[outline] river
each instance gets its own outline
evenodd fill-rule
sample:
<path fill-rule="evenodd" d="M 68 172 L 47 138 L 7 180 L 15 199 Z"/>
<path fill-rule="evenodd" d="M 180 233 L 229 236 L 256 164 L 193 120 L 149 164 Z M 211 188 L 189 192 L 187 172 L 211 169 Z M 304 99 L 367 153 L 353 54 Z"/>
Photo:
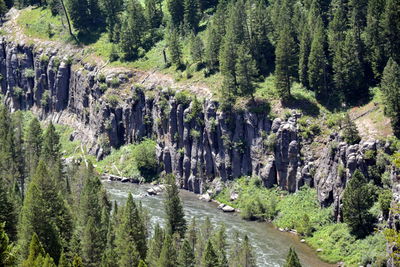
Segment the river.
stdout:
<path fill-rule="evenodd" d="M 208 215 L 213 226 L 225 224 L 227 230 L 228 242 L 234 231 L 248 235 L 253 247 L 258 266 L 283 266 L 289 247 L 294 247 L 298 255 L 303 266 L 317 267 L 334 266 L 320 261 L 314 251 L 305 244 L 300 242 L 298 237 L 292 234 L 281 232 L 274 228 L 272 224 L 261 222 L 253 222 L 242 220 L 238 214 L 230 213 L 225 213 L 217 209 L 216 203 L 208 203 L 199 200 L 197 195 L 187 191 L 181 190 L 180 194 L 183 201 L 186 218 L 189 222 L 193 216 L 199 222 L 203 222 Z M 150 185 L 140 185 L 128 183 L 114 182 L 104 181 L 104 185 L 108 192 L 111 200 L 115 200 L 120 204 L 124 204 L 130 192 L 135 199 L 141 201 L 144 207 L 148 209 L 151 216 L 151 223 L 154 225 L 157 221 L 163 226 L 165 215 L 163 201 L 163 194 L 155 196 L 147 196 L 146 191 Z"/>

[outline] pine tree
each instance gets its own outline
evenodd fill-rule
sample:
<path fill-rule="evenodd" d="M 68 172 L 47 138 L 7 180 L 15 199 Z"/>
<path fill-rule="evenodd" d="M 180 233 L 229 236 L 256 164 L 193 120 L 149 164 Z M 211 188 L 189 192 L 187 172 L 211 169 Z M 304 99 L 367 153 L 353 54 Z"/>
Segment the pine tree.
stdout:
<path fill-rule="evenodd" d="M 307 88 L 309 88 L 308 65 L 310 63 L 308 62 L 311 48 L 311 39 L 308 24 L 305 24 L 302 31 L 300 39 L 299 60 L 299 65 L 298 70 L 299 74 L 299 81 Z"/>
<path fill-rule="evenodd" d="M 255 90 L 255 78 L 258 73 L 255 61 L 253 59 L 247 46 L 241 44 L 238 49 L 238 56 L 235 68 L 237 73 L 237 86 L 238 94 L 242 96 L 249 96 L 253 97 Z"/>
<path fill-rule="evenodd" d="M 326 40 L 323 23 L 321 18 L 319 18 L 315 30 L 313 37 L 308 63 L 308 78 L 310 87 L 315 91 L 316 97 L 319 101 L 326 102 L 329 96 L 329 80 L 328 61 L 327 57 L 325 53 L 326 44 Z"/>
<path fill-rule="evenodd" d="M 183 245 L 179 252 L 178 262 L 178 266 L 181 267 L 194 267 L 195 265 L 195 257 L 194 252 L 191 246 L 188 241 L 188 240 L 185 239 L 183 243 Z"/>
<path fill-rule="evenodd" d="M 91 24 L 89 10 L 89 5 L 87 1 L 88 0 L 68 0 L 67 3 L 68 12 L 73 24 L 74 28 L 81 32 L 86 32 L 88 31 Z"/>
<path fill-rule="evenodd" d="M 120 35 L 120 46 L 124 54 L 124 60 L 130 60 L 135 59 L 139 57 L 139 49 L 143 43 L 144 34 L 147 28 L 146 19 L 144 15 L 144 11 L 142 6 L 138 0 L 129 0 L 126 4 L 126 10 L 122 18 L 122 23 Z"/>
<path fill-rule="evenodd" d="M 269 39 L 270 31 L 270 19 L 268 15 L 267 5 L 266 7 L 265 1 L 256 0 L 250 4 L 248 15 L 249 21 L 249 29 L 250 47 L 248 46 L 251 52 L 256 64 L 256 68 L 260 73 L 264 75 L 269 74 L 273 70 L 274 62 L 274 49 Z"/>
<path fill-rule="evenodd" d="M 362 238 L 369 234 L 373 229 L 373 215 L 368 211 L 374 203 L 375 197 L 373 189 L 364 176 L 358 169 L 353 174 L 351 179 L 347 182 L 346 187 L 343 194 L 343 218 L 345 223 L 348 224 L 353 234 L 360 238 Z"/>
<path fill-rule="evenodd" d="M 218 257 L 215 252 L 212 244 L 209 239 L 209 241 L 207 243 L 205 250 L 204 254 L 203 252 L 203 257 L 202 266 L 205 267 L 217 267 L 218 265 Z"/>
<path fill-rule="evenodd" d="M 280 34 L 276 48 L 275 77 L 275 85 L 279 95 L 284 102 L 289 99 L 291 95 L 291 87 L 293 79 L 296 75 L 297 69 L 296 67 L 297 63 L 297 56 L 296 45 L 290 29 L 286 25 L 283 29 Z"/>
<path fill-rule="evenodd" d="M 12 252 L 12 245 L 11 245 L 7 234 L 5 230 L 5 223 L 0 223 L 0 265 L 3 266 L 11 266 L 15 263 L 15 258 Z"/>
<path fill-rule="evenodd" d="M 248 238 L 247 235 L 245 236 L 240 248 L 239 257 L 240 266 L 247 267 L 255 267 L 256 265 L 255 259 L 252 251 L 252 247 L 251 246 Z"/>
<path fill-rule="evenodd" d="M 60 256 L 60 258 L 58 262 L 58 267 L 71 267 L 71 265 L 69 261 L 68 261 L 64 252 L 63 250 Z"/>
<path fill-rule="evenodd" d="M 42 130 L 39 121 L 34 117 L 29 123 L 25 136 L 24 145 L 25 143 L 25 156 L 27 169 L 27 173 L 32 177 L 33 173 L 34 174 L 40 158 L 43 138 L 42 135 Z"/>
<path fill-rule="evenodd" d="M 5 183 L 4 179 L 0 178 L 0 219 L 1 229 L 5 228 L 4 229 L 7 235 L 9 236 L 11 240 L 16 240 L 16 236 L 17 232 L 16 230 L 17 220 L 17 215 L 16 213 L 14 204 L 10 198 L 8 193 L 5 187 Z M 5 226 L 2 225 L 4 222 Z"/>
<path fill-rule="evenodd" d="M 6 187 L 12 185 L 17 178 L 18 180 L 18 175 L 16 172 L 15 165 L 16 165 L 14 161 L 16 157 L 14 147 L 15 149 L 14 142 L 15 144 L 14 136 L 14 132 L 10 115 L 7 109 L 4 105 L 0 105 L 0 175 L 4 180 L 5 184 L 3 185 Z"/>
<path fill-rule="evenodd" d="M 167 234 L 164 240 L 159 260 L 157 266 L 158 267 L 176 267 L 177 265 L 177 253 L 175 248 L 173 244 L 172 237 L 170 234 Z"/>
<path fill-rule="evenodd" d="M 145 260 L 147 251 L 146 240 L 146 231 L 145 227 L 143 223 L 143 219 L 139 216 L 139 212 L 137 206 L 134 202 L 131 194 L 129 194 L 127 202 L 122 215 L 122 220 L 117 232 L 116 240 L 117 250 L 119 261 L 120 266 L 138 266 L 140 259 Z"/>
<path fill-rule="evenodd" d="M 179 34 L 177 30 L 177 29 L 174 28 L 170 30 L 169 35 L 167 38 L 167 42 L 168 50 L 171 62 L 173 64 L 177 67 L 181 67 L 180 66 L 182 62 L 182 46 L 180 40 Z"/>
<path fill-rule="evenodd" d="M 205 47 L 205 60 L 207 67 L 209 71 L 213 71 L 217 69 L 219 61 L 220 41 L 219 35 L 218 34 L 215 28 L 212 23 L 207 29 L 207 41 Z"/>
<path fill-rule="evenodd" d="M 370 64 L 374 73 L 375 79 L 380 80 L 385 64 L 386 55 L 384 53 L 384 43 L 382 23 L 382 16 L 384 8 L 385 2 L 384 0 L 368 0 L 367 19 L 367 25 L 365 30 L 366 38 L 366 45 L 368 49 L 367 57 Z"/>
<path fill-rule="evenodd" d="M 167 7 L 170 14 L 171 21 L 174 28 L 178 28 L 183 22 L 184 20 L 184 0 L 168 0 L 167 3 Z"/>
<path fill-rule="evenodd" d="M 203 62 L 204 50 L 204 45 L 201 39 L 198 35 L 191 37 L 190 48 L 190 52 L 192 60 L 195 63 L 199 63 Z"/>
<path fill-rule="evenodd" d="M 147 20 L 150 27 L 151 28 L 157 28 L 161 25 L 163 17 L 163 15 L 161 3 L 159 0 L 145 0 L 145 15 Z"/>
<path fill-rule="evenodd" d="M 328 33 L 329 41 L 329 47 L 331 56 L 332 58 L 335 54 L 336 49 L 339 49 L 341 44 L 344 42 L 346 36 L 346 32 L 348 28 L 348 24 L 346 15 L 345 10 L 347 5 L 342 0 L 338 0 L 333 3 L 333 17 L 329 25 L 329 35 Z"/>
<path fill-rule="evenodd" d="M 22 111 L 18 111 L 13 113 L 12 122 L 14 130 L 14 157 L 14 161 L 15 167 L 14 176 L 19 183 L 21 194 L 21 199 L 23 199 L 25 192 L 25 181 L 26 177 L 25 168 L 25 162 L 23 146 L 24 146 L 23 141 L 24 134 L 23 115 Z"/>
<path fill-rule="evenodd" d="M 285 263 L 284 267 L 300 267 L 303 265 L 301 265 L 298 257 L 297 254 L 293 248 L 290 248 L 286 259 L 286 263 Z"/>
<path fill-rule="evenodd" d="M 102 212 L 105 208 L 105 213 L 109 213 L 107 207 L 102 201 L 102 186 L 98 177 L 93 174 L 92 166 L 88 171 L 81 198 L 81 217 L 80 219 L 83 230 L 81 234 L 82 244 L 82 257 L 86 266 L 99 266 L 107 240 L 107 233 L 103 229 L 108 226 L 108 220 L 104 221 L 102 218 Z"/>
<path fill-rule="evenodd" d="M 348 31 L 345 38 L 344 42 L 338 43 L 335 52 L 333 60 L 333 78 L 335 85 L 337 91 L 338 89 L 338 93 L 344 96 L 344 101 L 350 104 L 360 100 L 362 97 L 367 95 L 365 91 L 365 83 L 363 73 L 363 68 L 362 64 L 359 59 L 359 53 L 354 35 L 352 31 Z"/>
<path fill-rule="evenodd" d="M 115 38 L 114 33 L 115 25 L 119 23 L 119 16 L 122 10 L 123 6 L 123 1 L 121 0 L 100 0 L 100 6 L 103 13 L 105 17 L 105 20 L 110 41 L 116 41 Z"/>
<path fill-rule="evenodd" d="M 19 243 L 21 247 L 22 256 L 26 256 L 30 239 L 33 233 L 37 233 L 40 240 L 46 250 L 52 258 L 59 258 L 62 248 L 66 246 L 71 238 L 72 226 L 72 219 L 68 209 L 62 197 L 57 191 L 54 179 L 50 177 L 47 169 L 43 161 L 40 161 L 32 180 L 29 184 L 23 207 L 22 208 L 18 234 L 19 234 Z"/>
<path fill-rule="evenodd" d="M 195 249 L 198 237 L 198 231 L 195 217 L 193 217 L 191 222 L 186 233 L 187 237 L 187 239 L 193 251 Z"/>
<path fill-rule="evenodd" d="M 28 257 L 22 264 L 23 267 L 37 267 L 42 266 L 44 259 L 45 255 L 45 251 L 36 233 L 33 233 L 30 243 L 29 248 L 29 252 Z"/>
<path fill-rule="evenodd" d="M 165 208 L 167 216 L 167 227 L 168 233 L 172 235 L 175 233 L 179 233 L 181 237 L 184 237 L 186 229 L 186 221 L 184 217 L 184 214 L 182 202 L 179 196 L 179 191 L 178 187 L 175 182 L 175 178 L 172 174 L 167 177 L 168 187 L 167 185 L 165 204 Z"/>
<path fill-rule="evenodd" d="M 191 32 L 197 33 L 199 21 L 200 21 L 199 7 L 199 3 L 198 0 L 184 0 L 184 24 L 187 30 Z"/>
<path fill-rule="evenodd" d="M 72 263 L 72 267 L 84 267 L 81 257 L 77 256 L 78 255 L 75 255 Z"/>
<path fill-rule="evenodd" d="M 382 22 L 383 33 L 385 44 L 385 53 L 389 59 L 391 57 L 395 62 L 400 62 L 400 37 L 399 39 L 400 33 L 400 0 L 387 0 L 386 3 L 385 10 L 383 15 Z"/>
<path fill-rule="evenodd" d="M 218 266 L 221 267 L 228 267 L 228 262 L 226 252 L 227 245 L 226 240 L 226 229 L 224 225 L 221 225 L 220 227 L 213 237 L 213 245 L 218 258 Z"/>
<path fill-rule="evenodd" d="M 149 242 L 149 249 L 147 255 L 146 262 L 151 266 L 156 266 L 161 254 L 162 246 L 163 248 L 164 238 L 164 232 L 162 228 L 157 223 L 154 229 L 154 233 L 153 237 Z"/>
<path fill-rule="evenodd" d="M 142 260 L 140 260 L 138 267 L 147 267 L 147 264 Z"/>
<path fill-rule="evenodd" d="M 54 177 L 58 185 L 60 190 L 66 189 L 66 185 L 63 179 L 61 156 L 61 146 L 59 140 L 59 136 L 53 124 L 51 122 L 46 129 L 43 134 L 43 139 L 41 155 L 43 159 L 47 164 L 52 177 Z"/>
<path fill-rule="evenodd" d="M 400 137 L 400 118 L 399 120 L 400 114 L 400 94 L 399 90 L 400 86 L 400 68 L 397 62 L 390 58 L 384 70 L 383 75 L 381 86 L 383 94 L 385 107 L 385 114 L 391 119 L 391 123 L 394 134 L 396 137 Z"/>
<path fill-rule="evenodd" d="M 343 137 L 345 141 L 349 144 L 353 145 L 359 143 L 361 139 L 356 125 L 355 124 L 351 119 L 348 113 L 346 113 L 342 123 L 343 133 Z"/>

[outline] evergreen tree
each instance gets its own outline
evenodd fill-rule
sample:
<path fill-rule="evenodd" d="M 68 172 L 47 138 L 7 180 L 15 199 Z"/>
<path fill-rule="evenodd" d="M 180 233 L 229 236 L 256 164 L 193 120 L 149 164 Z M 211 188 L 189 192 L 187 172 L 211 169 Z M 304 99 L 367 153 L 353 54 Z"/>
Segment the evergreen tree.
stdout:
<path fill-rule="evenodd" d="M 14 264 L 15 258 L 12 252 L 12 245 L 10 244 L 8 236 L 5 230 L 5 223 L 0 223 L 0 265 L 3 266 L 11 266 Z"/>
<path fill-rule="evenodd" d="M 309 61 L 308 63 L 311 47 L 311 40 L 310 33 L 308 28 L 308 24 L 305 24 L 303 28 L 300 39 L 299 60 L 299 65 L 298 69 L 299 75 L 299 80 L 307 89 L 309 86 L 308 67 Z"/>
<path fill-rule="evenodd" d="M 17 222 L 17 218 L 14 204 L 10 198 L 8 193 L 5 187 L 5 183 L 4 179 L 0 178 L 0 218 L 1 230 L 5 230 L 6 234 L 12 239 L 10 240 L 16 240 L 16 235 L 17 233 L 16 228 Z"/>
<path fill-rule="evenodd" d="M 84 267 L 81 257 L 77 256 L 78 255 L 75 255 L 72 263 L 72 267 Z"/>
<path fill-rule="evenodd" d="M 303 265 L 301 265 L 298 257 L 297 254 L 293 248 L 290 248 L 286 259 L 286 263 L 285 263 L 284 267 L 300 267 Z"/>
<path fill-rule="evenodd" d="M 81 32 L 86 32 L 88 31 L 91 24 L 89 10 L 89 5 L 87 0 L 67 0 L 67 6 L 70 19 L 71 18 L 73 26 L 75 29 Z"/>
<path fill-rule="evenodd" d="M 289 99 L 291 95 L 291 86 L 293 79 L 296 75 L 297 69 L 296 70 L 297 60 L 297 54 L 295 41 L 291 33 L 291 30 L 286 25 L 283 29 L 280 34 L 276 48 L 275 77 L 275 85 L 279 95 L 284 102 Z"/>
<path fill-rule="evenodd" d="M 203 62 L 204 50 L 204 45 L 201 39 L 198 35 L 191 37 L 190 47 L 190 51 L 191 57 L 193 62 L 198 63 L 199 61 L 199 63 Z"/>
<path fill-rule="evenodd" d="M 228 262 L 226 252 L 227 245 L 226 240 L 226 229 L 224 225 L 222 225 L 218 230 L 214 236 L 213 239 L 214 248 L 218 258 L 218 266 L 221 267 L 228 267 Z"/>
<path fill-rule="evenodd" d="M 186 233 L 187 237 L 187 239 L 193 251 L 195 249 L 198 237 L 198 231 L 196 223 L 196 221 L 195 217 L 193 217 L 191 222 Z"/>
<path fill-rule="evenodd" d="M 16 111 L 18 112 L 13 113 L 12 122 L 14 130 L 14 159 L 15 166 L 14 170 L 14 176 L 19 183 L 21 194 L 21 199 L 23 199 L 25 192 L 25 164 L 24 151 L 23 147 L 24 145 L 23 140 L 24 136 L 23 113 L 20 111 Z"/>
<path fill-rule="evenodd" d="M 157 266 L 158 267 L 176 267 L 177 265 L 177 253 L 175 248 L 173 244 L 172 237 L 170 234 L 167 234 L 164 240 L 159 260 Z"/>
<path fill-rule="evenodd" d="M 114 34 L 114 32 L 116 24 L 120 23 L 119 19 L 123 6 L 123 1 L 121 0 L 100 0 L 100 6 L 103 13 L 105 17 L 105 21 L 107 26 L 107 30 L 109 35 L 109 40 L 112 41 L 116 41 Z"/>
<path fill-rule="evenodd" d="M 47 169 L 43 161 L 40 161 L 32 180 L 29 184 L 23 207 L 22 208 L 18 234 L 19 234 L 19 242 L 22 252 L 22 256 L 26 256 L 30 239 L 33 233 L 37 233 L 39 238 L 48 254 L 53 258 L 59 259 L 62 248 L 66 248 L 68 243 L 71 238 L 72 228 L 72 219 L 68 209 L 62 197 L 57 191 L 54 179 L 50 177 Z"/>
<path fill-rule="evenodd" d="M 33 118 L 29 123 L 25 136 L 24 145 L 25 143 L 25 156 L 27 169 L 27 173 L 32 177 L 35 172 L 37 166 L 40 158 L 42 146 L 43 137 L 42 136 L 42 130 L 39 122 L 37 118 Z"/>
<path fill-rule="evenodd" d="M 142 260 L 140 260 L 138 267 L 147 267 L 147 264 Z"/>
<path fill-rule="evenodd" d="M 10 115 L 7 109 L 4 105 L 0 105 L 0 177 L 4 178 L 3 182 L 5 182 L 4 187 L 10 186 L 14 183 L 15 179 L 18 179 L 18 175 L 15 168 L 16 163 L 14 162 L 15 158 L 14 142 L 15 143 L 14 137 L 14 133 L 11 120 Z"/>
<path fill-rule="evenodd" d="M 173 27 L 176 28 L 177 28 L 183 23 L 184 19 L 184 0 L 168 0 L 167 3 L 167 7 L 170 14 L 171 22 Z"/>
<path fill-rule="evenodd" d="M 188 240 L 185 239 L 182 247 L 180 250 L 178 260 L 178 266 L 181 267 L 194 267 L 195 265 L 195 257 L 194 252 L 191 246 L 188 241 Z"/>
<path fill-rule="evenodd" d="M 366 179 L 362 173 L 357 169 L 353 174 L 351 179 L 347 182 L 346 187 L 343 194 L 343 218 L 345 223 L 348 224 L 353 234 L 360 238 L 364 237 L 369 234 L 372 230 L 373 222 L 373 217 L 369 210 L 374 203 L 374 195 L 373 188 L 368 183 Z"/>
<path fill-rule="evenodd" d="M 168 50 L 171 62 L 173 64 L 179 68 L 182 62 L 182 46 L 180 40 L 180 38 L 178 32 L 175 28 L 174 28 L 170 30 L 169 35 L 167 38 L 167 42 Z"/>
<path fill-rule="evenodd" d="M 197 33 L 199 21 L 200 21 L 199 7 L 199 3 L 198 0 L 184 0 L 184 22 L 186 29 L 192 32 Z"/>
<path fill-rule="evenodd" d="M 247 235 L 245 236 L 240 248 L 239 257 L 240 266 L 247 267 L 255 267 L 256 265 L 255 259 L 252 251 L 252 247 L 251 246 L 248 238 Z"/>
<path fill-rule="evenodd" d="M 50 121 L 50 123 L 44 132 L 43 137 L 43 144 L 42 148 L 41 155 L 43 159 L 47 164 L 51 173 L 52 177 L 54 177 L 56 181 L 60 186 L 59 189 L 65 189 L 65 185 L 62 180 L 63 178 L 62 169 L 61 154 L 60 149 L 61 151 L 61 146 L 59 140 L 59 136 L 53 124 Z"/>
<path fill-rule="evenodd" d="M 203 255 L 203 261 L 202 266 L 205 267 L 217 267 L 218 265 L 218 257 L 215 252 L 213 246 L 210 241 L 208 241 L 206 246 L 205 251 Z"/>
<path fill-rule="evenodd" d="M 384 53 L 384 43 L 382 23 L 381 24 L 385 1 L 383 0 L 368 0 L 367 19 L 367 25 L 365 30 L 366 38 L 366 45 L 368 49 L 368 53 L 367 54 L 369 63 L 370 63 L 376 79 L 380 80 L 385 64 L 385 60 L 386 56 Z"/>
<path fill-rule="evenodd" d="M 144 36 L 147 26 L 146 19 L 144 15 L 144 11 L 142 6 L 138 0 L 129 0 L 126 4 L 126 10 L 122 18 L 122 22 L 120 36 L 120 46 L 123 52 L 123 56 L 125 60 L 130 60 L 135 59 L 139 57 L 139 50 L 143 44 L 143 40 Z"/>
<path fill-rule="evenodd" d="M 383 75 L 381 86 L 383 94 L 385 107 L 385 114 L 391 119 L 391 123 L 393 131 L 395 136 L 399 138 L 400 136 L 400 94 L 399 90 L 400 86 L 400 68 L 397 62 L 390 58 L 384 70 Z"/>
<path fill-rule="evenodd" d="M 0 18 L 2 21 L 2 17 L 7 13 L 8 9 L 4 0 L 0 0 Z"/>
<path fill-rule="evenodd" d="M 44 259 L 45 251 L 36 233 L 33 233 L 30 243 L 29 247 L 29 251 L 28 258 L 24 261 L 22 265 L 28 267 L 35 266 L 40 267 L 39 263 L 41 263 Z"/>
<path fill-rule="evenodd" d="M 385 10 L 383 15 L 382 22 L 383 33 L 385 44 L 385 53 L 388 58 L 392 58 L 395 62 L 400 62 L 400 37 L 399 39 L 400 33 L 400 0 L 387 0 L 386 3 Z"/>
<path fill-rule="evenodd" d="M 321 17 L 317 23 L 312 43 L 311 48 L 310 54 L 308 62 L 308 78 L 310 87 L 314 90 L 316 94 L 316 98 L 320 101 L 324 102 L 328 100 L 329 94 L 329 80 L 328 61 L 327 57 L 325 53 L 326 44 L 326 40 L 323 23 Z"/>
<path fill-rule="evenodd" d="M 117 250 L 119 261 L 120 266 L 138 266 L 140 259 L 145 260 L 147 251 L 146 240 L 146 230 L 144 225 L 143 220 L 140 216 L 137 206 L 134 202 L 131 194 L 130 193 L 128 199 L 122 215 L 122 220 L 117 232 L 116 240 Z"/>
<path fill-rule="evenodd" d="M 346 36 L 346 32 L 348 28 L 347 18 L 345 13 L 346 5 L 342 0 L 338 0 L 333 3 L 333 17 L 329 25 L 329 35 L 328 33 L 329 41 L 329 46 L 331 57 L 334 57 L 336 49 L 339 49 L 341 44 L 345 42 L 344 41 Z"/>
<path fill-rule="evenodd" d="M 346 34 L 345 41 L 337 44 L 333 60 L 333 78 L 335 85 L 336 89 L 344 98 L 345 102 L 350 103 L 354 103 L 362 98 L 362 97 L 367 95 L 365 91 L 365 83 L 363 73 L 363 69 L 362 64 L 359 59 L 359 53 L 354 35 L 352 31 L 348 31 Z"/>
<path fill-rule="evenodd" d="M 145 15 L 147 20 L 150 27 L 151 28 L 157 28 L 161 25 L 163 17 L 162 9 L 162 5 L 160 0 L 145 0 Z"/>
<path fill-rule="evenodd" d="M 220 40 L 219 36 L 215 28 L 212 23 L 207 29 L 207 41 L 205 47 L 205 60 L 207 67 L 209 71 L 213 71 L 217 69 L 219 61 Z"/>
<path fill-rule="evenodd" d="M 356 125 L 355 124 L 351 119 L 348 113 L 346 113 L 342 123 L 343 133 L 343 137 L 346 142 L 351 145 L 359 143 L 361 139 Z"/>
<path fill-rule="evenodd" d="M 160 257 L 164 241 L 164 232 L 162 228 L 157 223 L 154 229 L 154 233 L 153 237 L 149 242 L 149 250 L 148 250 L 146 262 L 151 266 L 156 266 Z"/>
<path fill-rule="evenodd" d="M 242 96 L 249 96 L 253 97 L 255 90 L 255 78 L 258 73 L 257 72 L 256 64 L 250 53 L 248 47 L 244 45 L 240 45 L 238 49 L 238 56 L 235 68 L 236 68 L 237 82 L 237 86 L 238 94 Z"/>
<path fill-rule="evenodd" d="M 67 259 L 65 254 L 63 250 L 60 257 L 60 258 L 58 262 L 58 267 L 71 267 L 71 265 Z"/>
<path fill-rule="evenodd" d="M 167 225 L 168 233 L 172 235 L 175 233 L 179 233 L 181 237 L 184 237 L 186 229 L 186 221 L 184 217 L 184 214 L 182 202 L 179 196 L 179 191 L 178 187 L 175 182 L 175 178 L 172 174 L 167 177 L 168 187 L 167 185 L 165 204 L 165 208 L 167 216 Z"/>
<path fill-rule="evenodd" d="M 267 7 L 265 1 L 254 0 L 249 2 L 250 10 L 248 15 L 249 19 L 248 26 L 249 30 L 250 46 L 246 44 L 251 52 L 256 64 L 256 68 L 261 74 L 265 75 L 273 70 L 274 62 L 274 49 L 269 39 L 270 31 L 270 19 L 268 15 Z"/>

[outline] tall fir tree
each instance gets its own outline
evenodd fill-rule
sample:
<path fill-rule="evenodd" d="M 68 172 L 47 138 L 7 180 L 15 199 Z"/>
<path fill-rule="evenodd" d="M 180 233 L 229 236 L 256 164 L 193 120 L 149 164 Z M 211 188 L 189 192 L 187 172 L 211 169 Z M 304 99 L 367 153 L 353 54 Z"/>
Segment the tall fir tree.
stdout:
<path fill-rule="evenodd" d="M 391 119 L 391 123 L 394 135 L 400 139 L 400 94 L 399 90 L 400 86 L 400 67 L 398 63 L 394 60 L 390 58 L 384 70 L 381 85 L 381 89 L 382 89 L 385 107 L 385 114 Z"/>
<path fill-rule="evenodd" d="M 198 0 L 184 0 L 184 24 L 186 29 L 190 32 L 198 33 L 197 32 L 200 20 L 200 15 L 199 4 Z"/>
<path fill-rule="evenodd" d="M 305 24 L 302 31 L 300 39 L 299 58 L 299 64 L 298 71 L 299 81 L 307 88 L 309 88 L 309 84 L 308 69 L 309 61 L 308 63 L 311 47 L 311 35 L 309 31 L 308 24 Z"/>
<path fill-rule="evenodd" d="M 247 46 L 241 44 L 238 48 L 238 57 L 236 63 L 236 72 L 237 78 L 236 76 L 237 86 L 237 93 L 242 96 L 249 96 L 253 97 L 255 90 L 255 79 L 258 73 L 256 63 L 252 57 L 249 50 Z"/>
<path fill-rule="evenodd" d="M 167 179 L 168 185 L 166 192 L 165 207 L 167 218 L 167 229 L 168 233 L 172 235 L 176 233 L 180 234 L 181 237 L 184 237 L 186 229 L 186 221 L 184 213 L 183 208 L 182 202 L 179 196 L 179 191 L 178 187 L 175 182 L 175 177 L 172 175 L 168 175 Z"/>
<path fill-rule="evenodd" d="M 87 0 L 68 0 L 66 3 L 68 9 L 69 17 L 71 18 L 74 28 L 81 32 L 86 32 L 88 31 L 91 24 L 90 16 L 89 11 L 89 5 Z"/>
<path fill-rule="evenodd" d="M 185 239 L 183 243 L 182 247 L 179 252 L 178 262 L 178 266 L 181 267 L 194 267 L 195 265 L 195 257 L 194 252 L 189 242 Z"/>
<path fill-rule="evenodd" d="M 54 179 L 50 175 L 43 161 L 40 161 L 32 180 L 29 184 L 23 207 L 22 208 L 18 234 L 19 234 L 19 243 L 22 253 L 22 257 L 26 256 L 30 240 L 33 233 L 37 234 L 46 251 L 52 258 L 59 259 L 63 247 L 66 249 L 71 238 L 71 234 L 73 230 L 72 220 L 70 212 L 62 196 L 58 193 Z"/>
<path fill-rule="evenodd" d="M 362 238 L 369 234 L 373 229 L 373 215 L 368 211 L 374 203 L 375 198 L 372 185 L 368 184 L 367 180 L 358 168 L 353 174 L 351 178 L 347 183 L 343 195 L 343 218 L 345 223 L 348 224 L 353 234 L 360 238 Z"/>
<path fill-rule="evenodd" d="M 161 252 L 160 257 L 156 266 L 161 267 L 176 267 L 177 265 L 177 252 L 175 247 L 173 243 L 172 236 L 169 234 L 167 234 L 164 240 L 164 241 Z"/>
<path fill-rule="evenodd" d="M 179 68 L 182 63 L 182 45 L 181 43 L 179 34 L 177 29 L 176 28 L 172 28 L 169 32 L 169 34 L 167 38 L 167 43 L 169 55 L 172 64 Z"/>
<path fill-rule="evenodd" d="M 275 69 L 275 85 L 279 95 L 284 102 L 289 99 L 291 95 L 291 87 L 294 77 L 296 77 L 297 67 L 297 54 L 295 41 L 292 35 L 291 29 L 287 26 L 282 29 L 279 37 L 275 52 L 276 56 Z"/>
<path fill-rule="evenodd" d="M 15 263 L 15 257 L 13 253 L 13 247 L 11 243 L 5 230 L 5 222 L 3 223 L 0 222 L 0 265 L 3 266 L 13 266 Z"/>
<path fill-rule="evenodd" d="M 125 207 L 123 211 L 121 224 L 117 230 L 116 240 L 117 250 L 119 261 L 120 266 L 138 266 L 140 259 L 145 260 L 147 251 L 146 236 L 146 230 L 143 222 L 143 218 L 139 214 L 137 206 L 134 202 L 131 194 L 129 194 L 127 202 Z"/>
<path fill-rule="evenodd" d="M 389 59 L 390 57 L 397 62 L 400 62 L 400 37 L 399 39 L 400 33 L 400 0 L 387 0 L 386 3 L 385 9 L 382 20 L 383 35 L 385 44 L 385 53 Z"/>
<path fill-rule="evenodd" d="M 17 223 L 17 213 L 15 209 L 15 206 L 9 195 L 8 191 L 6 188 L 4 179 L 0 178 L 0 224 L 5 223 L 4 227 L 2 224 L 2 229 L 4 228 L 5 231 L 8 236 L 12 241 L 16 240 L 17 231 L 16 227 Z"/>
<path fill-rule="evenodd" d="M 172 25 L 174 28 L 178 28 L 184 21 L 184 14 L 185 10 L 184 4 L 184 0 L 168 0 L 167 3 L 167 7 L 169 12 Z"/>
<path fill-rule="evenodd" d="M 212 244 L 209 239 L 209 241 L 207 243 L 205 250 L 203 254 L 203 258 L 202 265 L 204 267 L 217 267 L 218 265 L 218 257 L 216 254 Z"/>
<path fill-rule="evenodd" d="M 126 10 L 123 14 L 120 35 L 120 46 L 123 52 L 123 58 L 126 60 L 130 60 L 135 59 L 139 57 L 139 51 L 143 44 L 143 40 L 145 32 L 147 28 L 147 24 L 143 8 L 141 4 L 138 0 L 128 0 L 125 5 Z"/>
<path fill-rule="evenodd" d="M 244 238 L 240 248 L 239 257 L 240 266 L 247 267 L 256 267 L 256 263 L 255 258 L 253 254 L 252 248 L 248 237 L 247 234 Z"/>
<path fill-rule="evenodd" d="M 159 226 L 161 225 L 157 224 L 156 225 L 154 229 L 154 234 L 152 238 L 150 239 L 149 244 L 149 249 L 147 255 L 146 262 L 151 266 L 156 266 L 160 257 L 164 241 L 164 230 Z"/>
<path fill-rule="evenodd" d="M 313 36 L 312 44 L 308 62 L 308 78 L 310 87 L 315 91 L 316 97 L 319 101 L 326 103 L 328 99 L 330 94 L 329 89 L 329 79 L 328 60 L 326 54 L 326 48 L 327 46 L 325 33 L 323 23 L 321 18 L 319 18 Z"/>
<path fill-rule="evenodd" d="M 159 0 L 146 0 L 145 3 L 145 15 L 149 25 L 149 27 L 154 29 L 157 28 L 161 25 L 163 17 L 162 6 L 162 2 Z"/>
<path fill-rule="evenodd" d="M 116 25 L 120 23 L 119 18 L 123 8 L 123 1 L 121 0 L 100 0 L 100 7 L 105 17 L 106 27 L 108 32 L 109 38 L 109 40 L 114 42 L 116 41 L 115 30 Z"/>
<path fill-rule="evenodd" d="M 42 130 L 39 122 L 37 118 L 33 118 L 29 123 L 28 127 L 26 131 L 24 140 L 25 148 L 25 155 L 27 172 L 31 178 L 35 172 L 37 166 L 40 158 L 42 146 L 43 139 L 42 134 Z"/>

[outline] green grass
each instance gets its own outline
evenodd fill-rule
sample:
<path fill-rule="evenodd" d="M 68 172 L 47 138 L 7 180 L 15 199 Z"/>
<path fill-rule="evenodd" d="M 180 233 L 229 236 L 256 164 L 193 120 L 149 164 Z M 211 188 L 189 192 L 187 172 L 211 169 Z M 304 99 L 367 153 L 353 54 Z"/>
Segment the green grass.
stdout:
<path fill-rule="evenodd" d="M 30 8 L 22 10 L 18 18 L 17 17 L 17 22 L 22 28 L 25 34 L 29 37 L 38 38 L 48 40 L 56 40 L 69 41 L 70 39 L 66 23 L 63 24 L 62 20 L 60 16 L 53 16 L 50 10 L 45 8 L 40 8 Z"/>
<path fill-rule="evenodd" d="M 69 157 L 75 155 L 77 155 L 81 153 L 81 142 L 79 141 L 70 141 L 70 137 L 73 132 L 73 128 L 65 125 L 56 124 L 55 126 L 56 130 L 60 137 L 61 151 L 63 153 L 64 157 Z"/>

